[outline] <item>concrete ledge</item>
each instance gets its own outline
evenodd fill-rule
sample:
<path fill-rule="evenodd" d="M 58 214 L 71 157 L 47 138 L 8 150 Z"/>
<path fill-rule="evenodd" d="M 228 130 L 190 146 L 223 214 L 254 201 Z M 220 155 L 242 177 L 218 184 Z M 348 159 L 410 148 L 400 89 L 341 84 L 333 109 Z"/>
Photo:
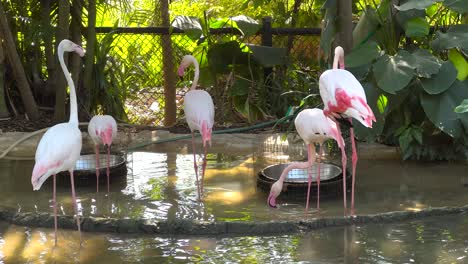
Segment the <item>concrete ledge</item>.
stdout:
<path fill-rule="evenodd" d="M 170 221 L 142 220 L 143 219 L 122 219 L 91 217 L 86 217 L 80 218 L 82 231 L 91 232 L 124 233 L 135 233 L 150 234 L 168 236 L 178 235 L 195 236 L 258 236 L 286 234 L 304 232 L 323 228 L 345 226 L 396 222 L 409 220 L 420 219 L 427 217 L 459 214 L 468 212 L 468 205 L 458 207 L 441 207 L 426 209 L 417 212 L 409 211 L 399 211 L 368 215 L 362 215 L 351 217 L 340 217 L 318 218 L 302 221 L 281 221 L 259 222 L 211 222 L 181 219 Z M 16 225 L 53 228 L 54 226 L 53 215 L 46 213 L 26 213 L 16 212 L 13 208 L 0 207 L 0 219 Z M 77 229 L 76 224 L 76 220 L 71 216 L 58 216 L 58 228 L 71 229 Z"/>

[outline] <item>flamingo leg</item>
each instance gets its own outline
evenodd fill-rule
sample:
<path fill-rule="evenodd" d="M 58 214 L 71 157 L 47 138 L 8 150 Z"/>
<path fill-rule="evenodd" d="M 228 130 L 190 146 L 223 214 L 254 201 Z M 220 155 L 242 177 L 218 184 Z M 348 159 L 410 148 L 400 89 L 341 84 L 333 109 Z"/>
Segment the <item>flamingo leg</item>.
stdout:
<path fill-rule="evenodd" d="M 95 163 L 96 168 L 96 172 L 97 184 L 96 189 L 97 187 L 97 192 L 99 192 L 99 173 L 100 175 L 99 170 L 99 145 L 96 144 L 95 147 L 95 151 L 96 165 Z"/>
<path fill-rule="evenodd" d="M 320 168 L 322 153 L 322 144 L 319 144 L 319 149 L 317 165 L 318 169 L 317 176 L 316 182 L 317 180 L 317 210 L 321 209 L 320 208 L 320 172 L 321 174 Z"/>
<path fill-rule="evenodd" d="M 198 196 L 199 200 L 201 199 L 200 186 L 199 187 L 198 172 L 198 168 L 196 162 L 196 157 L 195 142 L 194 133 L 193 130 L 191 134 L 192 136 L 192 146 L 194 162 L 194 168 L 196 176 L 196 180 Z"/>
<path fill-rule="evenodd" d="M 342 155 L 341 156 L 342 165 L 343 183 L 343 197 L 344 211 L 344 215 L 348 214 L 347 213 L 347 205 L 346 186 L 346 170 L 347 158 L 344 146 L 342 147 L 340 147 Z M 342 137 L 340 127 L 338 122 L 335 122 L 337 126 L 337 130 L 340 132 L 340 136 Z"/>
<path fill-rule="evenodd" d="M 73 170 L 70 170 L 70 175 L 72 191 L 72 197 L 76 219 L 77 224 L 80 238 L 80 247 L 82 242 L 81 229 L 79 217 L 78 208 L 76 200 L 75 190 L 74 185 L 74 181 Z"/>
<path fill-rule="evenodd" d="M 57 244 L 57 224 L 57 211 L 56 194 L 56 174 L 54 174 L 53 177 L 53 198 L 54 216 L 54 224 L 55 232 L 54 230 L 55 242 L 55 247 Z"/>
<path fill-rule="evenodd" d="M 207 147 L 205 144 L 204 149 L 204 155 L 202 168 L 202 172 L 201 183 L 200 182 L 201 188 L 201 194 L 203 194 L 204 179 L 206 167 L 207 161 Z"/>
<path fill-rule="evenodd" d="M 312 147 L 312 144 L 308 144 L 308 162 L 305 164 L 307 164 L 308 178 L 308 187 L 306 204 L 305 213 L 309 212 L 308 211 L 309 206 L 310 190 L 312 180 L 312 176 L 310 172 L 310 168 L 312 165 L 315 158 L 315 148 Z"/>
<path fill-rule="evenodd" d="M 355 143 L 353 126 L 350 129 L 350 134 L 352 146 L 352 182 L 351 201 L 351 214 L 354 215 L 354 199 L 355 181 L 355 175 L 357 160 L 358 160 L 356 148 Z M 352 120 L 350 117 L 350 122 L 352 122 Z"/>
<path fill-rule="evenodd" d="M 107 148 L 107 168 L 106 172 L 107 176 L 107 191 L 109 194 L 110 188 L 110 145 L 108 145 Z"/>

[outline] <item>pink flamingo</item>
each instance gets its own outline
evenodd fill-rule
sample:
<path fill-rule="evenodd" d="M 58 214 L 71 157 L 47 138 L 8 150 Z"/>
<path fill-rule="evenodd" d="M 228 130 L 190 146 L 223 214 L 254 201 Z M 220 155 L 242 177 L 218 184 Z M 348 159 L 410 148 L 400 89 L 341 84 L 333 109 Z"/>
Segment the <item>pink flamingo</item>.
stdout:
<path fill-rule="evenodd" d="M 189 55 L 185 55 L 182 60 L 178 69 L 178 74 L 181 78 L 183 76 L 186 68 L 193 64 L 195 68 L 194 77 L 190 91 L 187 92 L 184 98 L 184 111 L 186 116 L 186 120 L 191 131 L 192 139 L 192 145 L 194 161 L 194 168 L 196 176 L 198 196 L 200 200 L 203 192 L 203 183 L 206 165 L 207 145 L 206 146 L 207 141 L 211 145 L 212 128 L 214 123 L 214 106 L 213 101 L 209 93 L 203 90 L 196 90 L 199 77 L 199 65 L 195 57 Z M 199 185 L 198 170 L 196 162 L 196 157 L 194 133 L 195 129 L 201 133 L 204 150 L 204 155 L 202 169 L 201 183 Z"/>
<path fill-rule="evenodd" d="M 362 86 L 351 72 L 344 70 L 344 52 L 342 47 L 336 46 L 333 64 L 333 69 L 323 72 L 319 80 L 319 88 L 321 97 L 324 103 L 324 114 L 335 121 L 339 121 L 345 117 L 350 124 L 352 124 L 352 118 L 356 119 L 366 127 L 372 128 L 372 121 L 376 121 L 375 117 L 371 109 L 367 103 L 365 92 Z M 354 199 L 355 177 L 356 164 L 358 159 L 355 144 L 353 127 L 351 125 L 350 130 L 350 134 L 352 145 L 352 183 L 351 206 L 351 214 L 354 214 Z M 346 209 L 346 193 L 344 199 L 345 211 Z M 337 67 L 339 63 L 340 69 Z"/>
<path fill-rule="evenodd" d="M 295 119 L 295 126 L 299 135 L 304 141 L 308 148 L 308 162 L 299 162 L 293 163 L 284 169 L 278 181 L 273 184 L 268 199 L 268 204 L 272 207 L 276 207 L 276 199 L 282 190 L 284 179 L 292 169 L 310 169 L 315 159 L 315 143 L 319 144 L 319 152 L 317 180 L 317 208 L 319 211 L 320 205 L 320 191 L 320 162 L 323 142 L 330 138 L 336 140 L 343 154 L 344 152 L 344 141 L 335 123 L 330 118 L 326 117 L 321 109 L 314 108 L 302 110 Z M 307 194 L 306 207 L 305 211 L 307 212 L 309 205 L 310 189 L 312 178 L 309 171 L 308 184 L 308 190 Z M 343 185 L 345 191 L 346 173 L 346 157 L 342 159 L 343 165 Z"/>
<path fill-rule="evenodd" d="M 97 188 L 97 192 L 99 192 L 99 144 L 107 145 L 107 189 L 108 193 L 110 188 L 109 189 L 110 159 L 110 146 L 112 143 L 113 139 L 117 134 L 117 124 L 115 120 L 112 116 L 106 115 L 95 115 L 90 121 L 88 127 L 88 132 L 91 138 L 95 145 L 96 165 Z"/>
<path fill-rule="evenodd" d="M 48 129 L 41 139 L 37 148 L 35 158 L 35 165 L 32 174 L 31 182 L 34 190 L 39 190 L 46 179 L 53 175 L 53 199 L 54 215 L 55 237 L 55 246 L 57 243 L 57 217 L 56 194 L 56 174 L 63 171 L 69 171 L 70 175 L 72 191 L 72 195 L 76 219 L 81 242 L 81 234 L 80 223 L 75 193 L 73 171 L 75 164 L 79 157 L 82 145 L 81 131 L 78 127 L 77 101 L 75 88 L 72 79 L 64 62 L 63 56 L 64 52 L 75 52 L 83 58 L 85 52 L 80 46 L 64 38 L 60 43 L 58 47 L 58 55 L 59 61 L 70 89 L 70 119 L 68 123 L 60 123 Z"/>

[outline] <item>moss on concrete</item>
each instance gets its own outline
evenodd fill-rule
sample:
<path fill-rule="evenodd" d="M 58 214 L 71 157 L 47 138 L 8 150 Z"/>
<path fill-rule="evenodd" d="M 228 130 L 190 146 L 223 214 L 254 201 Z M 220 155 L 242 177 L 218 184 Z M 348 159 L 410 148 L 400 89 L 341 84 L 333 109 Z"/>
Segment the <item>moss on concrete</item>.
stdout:
<path fill-rule="evenodd" d="M 239 236 L 254 236 L 288 234 L 292 233 L 305 232 L 321 228 L 395 222 L 419 219 L 427 217 L 448 215 L 464 213 L 468 212 L 468 205 L 458 207 L 442 207 L 425 209 L 417 212 L 407 211 L 400 211 L 369 215 L 362 215 L 350 217 L 342 217 L 314 218 L 309 220 L 297 221 L 244 222 L 212 222 L 182 219 L 162 221 L 135 219 L 122 219 L 95 217 L 84 217 L 80 218 L 82 230 L 89 232 L 124 233 L 135 233 L 172 236 L 176 235 L 195 236 L 228 236 L 232 235 Z M 54 224 L 53 219 L 53 215 L 46 213 L 17 212 L 14 208 L 0 207 L 0 219 L 16 225 L 53 228 Z M 76 222 L 72 216 L 58 216 L 58 228 L 69 229 L 77 229 Z"/>

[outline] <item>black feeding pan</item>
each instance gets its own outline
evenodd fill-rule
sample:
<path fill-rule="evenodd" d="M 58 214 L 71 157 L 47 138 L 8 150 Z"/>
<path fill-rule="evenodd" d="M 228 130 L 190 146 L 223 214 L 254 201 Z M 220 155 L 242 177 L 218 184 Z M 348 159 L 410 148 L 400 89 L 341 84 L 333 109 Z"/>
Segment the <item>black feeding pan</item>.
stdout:
<path fill-rule="evenodd" d="M 321 162 L 320 165 L 320 197 L 338 197 L 342 195 L 343 181 L 342 168 L 332 163 Z M 295 197 L 300 198 L 305 198 L 307 194 L 308 182 L 308 169 L 294 169 L 289 172 L 284 181 L 281 196 Z M 257 186 L 263 190 L 269 192 L 272 184 L 278 180 L 283 170 L 291 163 L 285 163 L 268 166 L 259 172 L 257 178 Z M 317 163 L 314 163 L 309 169 L 312 179 L 310 195 L 315 198 L 317 191 L 317 185 L 316 181 L 317 175 Z M 352 177 L 348 171 L 347 172 L 346 178 L 347 190 L 350 190 Z"/>
<path fill-rule="evenodd" d="M 96 158 L 95 154 L 84 154 L 77 160 L 74 171 L 74 178 L 75 186 L 96 186 Z M 127 170 L 125 154 L 110 154 L 110 188 L 113 189 L 116 185 L 120 188 L 126 186 L 126 180 Z M 107 154 L 103 153 L 99 153 L 99 169 L 100 175 L 99 179 L 100 185 L 99 189 L 103 191 L 107 191 Z M 68 172 L 61 172 L 57 178 L 57 185 L 66 187 L 70 185 L 70 178 Z M 48 181 L 52 182 L 52 176 Z"/>

